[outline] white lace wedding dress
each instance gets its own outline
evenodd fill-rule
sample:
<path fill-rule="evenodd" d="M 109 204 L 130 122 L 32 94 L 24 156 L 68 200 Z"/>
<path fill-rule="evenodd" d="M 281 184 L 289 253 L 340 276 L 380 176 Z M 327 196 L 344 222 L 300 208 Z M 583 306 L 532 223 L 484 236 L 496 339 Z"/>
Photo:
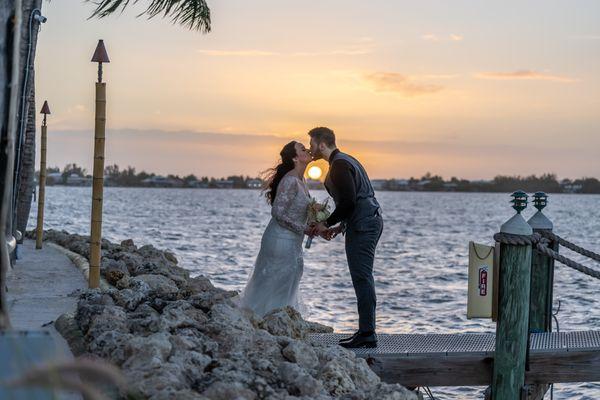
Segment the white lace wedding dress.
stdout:
<path fill-rule="evenodd" d="M 305 182 L 293 174 L 288 174 L 280 181 L 272 208 L 272 217 L 262 237 L 260 250 L 255 263 L 254 269 L 240 299 L 241 306 L 251 309 L 261 317 L 273 309 L 289 305 L 299 310 L 298 289 L 303 272 L 303 259 L 302 244 L 308 216 L 308 205 L 310 201 L 310 196 Z"/>

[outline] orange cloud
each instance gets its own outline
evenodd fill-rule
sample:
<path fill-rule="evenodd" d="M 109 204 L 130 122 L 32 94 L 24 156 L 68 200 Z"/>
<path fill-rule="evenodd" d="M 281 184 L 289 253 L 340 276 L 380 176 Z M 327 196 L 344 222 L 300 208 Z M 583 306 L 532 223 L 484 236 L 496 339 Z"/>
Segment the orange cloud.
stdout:
<path fill-rule="evenodd" d="M 577 82 L 577 79 L 541 72 L 529 70 L 516 70 L 518 71 L 502 72 L 482 72 L 475 75 L 477 79 L 514 80 L 543 80 L 567 83 Z"/>
<path fill-rule="evenodd" d="M 385 92 L 396 92 L 411 97 L 427 94 L 432 94 L 443 90 L 443 87 L 439 85 L 418 83 L 406 76 L 395 72 L 378 72 L 365 75 L 364 78 L 376 91 Z"/>

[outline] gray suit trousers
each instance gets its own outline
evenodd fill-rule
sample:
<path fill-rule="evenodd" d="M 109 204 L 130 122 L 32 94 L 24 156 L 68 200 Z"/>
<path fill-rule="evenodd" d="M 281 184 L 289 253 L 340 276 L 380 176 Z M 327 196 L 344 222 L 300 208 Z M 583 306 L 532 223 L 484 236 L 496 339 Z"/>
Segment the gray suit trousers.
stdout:
<path fill-rule="evenodd" d="M 376 297 L 374 280 L 373 275 L 373 267 L 376 247 L 383 231 L 383 218 L 377 214 L 347 225 L 345 236 L 345 247 L 349 269 L 356 295 L 359 318 L 359 331 L 364 332 L 368 332 L 375 331 L 376 325 L 375 321 L 376 317 Z"/>

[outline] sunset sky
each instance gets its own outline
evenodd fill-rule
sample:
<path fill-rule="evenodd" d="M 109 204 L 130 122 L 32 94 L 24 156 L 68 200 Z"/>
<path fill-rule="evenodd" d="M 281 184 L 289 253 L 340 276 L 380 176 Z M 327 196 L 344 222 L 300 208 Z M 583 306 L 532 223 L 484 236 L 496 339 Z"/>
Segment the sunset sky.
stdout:
<path fill-rule="evenodd" d="M 95 64 L 89 62 L 98 39 L 104 39 L 111 61 L 104 69 L 108 95 L 106 164 L 131 165 L 150 172 L 218 176 L 233 174 L 255 175 L 276 162 L 279 149 L 292 138 L 308 142 L 306 132 L 314 126 L 327 125 L 336 131 L 340 147 L 363 161 L 372 178 L 420 176 L 429 171 L 447 178 L 489 179 L 498 174 L 556 173 L 560 177 L 600 176 L 600 1 L 353 1 L 207 0 L 212 12 L 212 32 L 205 35 L 172 25 L 168 20 L 137 18 L 139 6 L 103 20 L 87 20 L 94 5 L 80 1 L 43 1 L 43 13 L 49 20 L 41 29 L 36 59 L 37 108 L 46 98 L 50 104 L 48 165 L 61 167 L 72 161 L 91 169 L 92 159 Z"/>

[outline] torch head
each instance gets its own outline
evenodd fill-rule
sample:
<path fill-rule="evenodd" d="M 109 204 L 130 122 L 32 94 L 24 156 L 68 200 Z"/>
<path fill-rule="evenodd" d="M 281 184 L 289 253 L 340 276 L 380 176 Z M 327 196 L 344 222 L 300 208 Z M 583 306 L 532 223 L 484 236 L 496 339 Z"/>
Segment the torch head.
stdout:
<path fill-rule="evenodd" d="M 98 82 L 101 83 L 102 81 L 102 63 L 108 63 L 110 62 L 104 43 L 101 38 L 98 43 L 92 58 L 91 62 L 98 62 Z"/>

